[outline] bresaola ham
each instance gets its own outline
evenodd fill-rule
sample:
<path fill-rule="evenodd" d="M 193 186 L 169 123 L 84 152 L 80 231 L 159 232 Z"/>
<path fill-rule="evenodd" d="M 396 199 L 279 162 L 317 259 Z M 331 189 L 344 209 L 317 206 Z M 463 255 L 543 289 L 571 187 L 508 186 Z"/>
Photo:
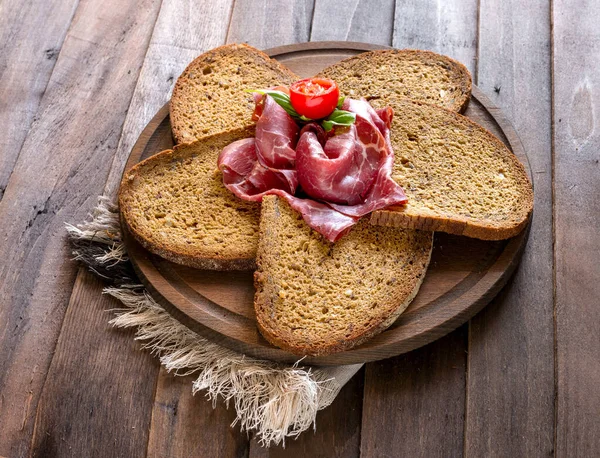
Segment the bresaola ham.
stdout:
<path fill-rule="evenodd" d="M 260 201 L 265 193 L 272 189 L 278 189 L 293 195 L 296 191 L 298 183 L 297 173 L 295 169 L 296 145 L 299 133 L 299 128 L 295 122 L 271 97 L 267 97 L 262 107 L 262 113 L 257 121 L 255 138 L 250 138 L 237 141 L 227 146 L 221 153 L 218 160 L 218 167 L 223 172 L 224 182 L 227 188 L 240 198 L 247 200 Z"/>
<path fill-rule="evenodd" d="M 328 134 L 316 123 L 308 124 L 300 131 L 295 121 L 268 95 L 262 100 L 257 101 L 261 109 L 256 128 L 256 137 L 237 141 L 227 146 L 219 155 L 218 166 L 222 172 L 225 186 L 239 198 L 259 202 L 265 194 L 275 194 L 286 199 L 291 206 L 301 214 L 306 223 L 330 241 L 335 242 L 341 237 L 363 216 L 371 212 L 388 206 L 405 204 L 407 199 L 402 189 L 391 177 L 393 158 L 389 132 L 393 113 L 391 108 L 377 111 L 365 100 L 345 99 L 342 109 L 356 113 L 356 122 L 349 127 L 337 128 Z"/>

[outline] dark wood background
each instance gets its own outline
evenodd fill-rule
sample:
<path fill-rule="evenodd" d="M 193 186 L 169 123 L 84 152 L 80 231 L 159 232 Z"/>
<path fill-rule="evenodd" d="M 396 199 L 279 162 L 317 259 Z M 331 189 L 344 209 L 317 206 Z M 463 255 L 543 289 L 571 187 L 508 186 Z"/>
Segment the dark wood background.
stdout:
<path fill-rule="evenodd" d="M 593 0 L 429 0 L 409 2 L 353 0 L 222 0 L 0 0 L 0 219 L 0 457 L 103 457 L 276 456 L 585 457 L 600 455 L 600 71 L 600 35 L 598 3 Z M 203 51 L 226 42 L 246 42 L 261 48 L 312 40 L 348 40 L 434 50 L 459 59 L 470 69 L 476 82 L 516 125 L 531 161 L 536 195 L 534 222 L 525 256 L 512 281 L 490 305 L 466 325 L 435 343 L 402 356 L 368 365 L 345 386 L 335 403 L 318 415 L 316 433 L 309 431 L 283 448 L 262 449 L 253 438 L 230 426 L 235 413 L 220 403 L 215 410 L 202 396 L 191 397 L 190 378 L 173 378 L 125 332 L 112 330 L 107 324 L 114 301 L 100 295 L 102 283 L 70 260 L 63 223 L 83 220 L 101 192 L 114 193 L 127 156 L 141 129 L 168 99 L 173 83 L 186 64 Z"/>

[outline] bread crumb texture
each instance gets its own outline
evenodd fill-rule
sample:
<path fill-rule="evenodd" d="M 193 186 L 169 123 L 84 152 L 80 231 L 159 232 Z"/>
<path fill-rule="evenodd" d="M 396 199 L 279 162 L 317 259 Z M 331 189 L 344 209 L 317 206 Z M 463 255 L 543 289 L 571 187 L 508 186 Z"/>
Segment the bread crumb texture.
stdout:
<path fill-rule="evenodd" d="M 409 200 L 408 204 L 397 211 L 380 211 L 373 214 L 372 223 L 429 230 L 437 230 L 490 240 L 507 238 L 516 235 L 526 224 L 533 207 L 533 190 L 524 168 L 513 153 L 498 139 L 479 125 L 458 114 L 429 105 L 416 103 L 405 100 L 396 103 L 391 135 L 395 158 L 392 176 L 405 190 Z"/>
<path fill-rule="evenodd" d="M 221 173 L 217 170 L 217 159 L 220 152 L 225 146 L 237 139 L 252 135 L 251 129 L 213 136 L 191 144 L 184 144 L 158 154 L 138 164 L 124 175 L 120 193 L 120 206 L 122 217 L 135 237 L 151 251 L 173 261 L 201 268 L 253 268 L 258 238 L 259 203 L 242 201 L 223 186 Z"/>
<path fill-rule="evenodd" d="M 291 71 L 259 50 L 244 44 L 231 44 L 214 49 L 203 54 L 190 63 L 178 79 L 174 88 L 170 108 L 171 123 L 175 139 L 179 143 L 192 141 L 208 135 L 250 126 L 253 122 L 251 118 L 254 108 L 253 95 L 247 89 L 260 89 L 280 84 L 287 85 L 299 78 Z"/>
<path fill-rule="evenodd" d="M 425 274 L 429 262 L 432 244 L 432 233 L 384 227 L 373 227 L 365 217 L 345 236 L 333 245 L 303 222 L 301 215 L 292 209 L 284 200 L 272 195 L 263 198 L 255 285 L 256 289 L 255 304 L 258 326 L 265 338 L 275 345 L 300 355 L 321 355 L 348 349 L 359 344 L 388 327 L 407 306 L 415 295 Z"/>
<path fill-rule="evenodd" d="M 343 95 L 356 98 L 364 97 L 370 100 L 373 106 L 381 108 L 389 105 L 393 107 L 398 100 L 408 98 L 437 105 L 458 112 L 465 108 L 469 100 L 471 92 L 471 76 L 465 66 L 452 59 L 432 52 L 415 50 L 384 50 L 363 53 L 341 61 L 323 70 L 319 75 L 336 80 Z"/>

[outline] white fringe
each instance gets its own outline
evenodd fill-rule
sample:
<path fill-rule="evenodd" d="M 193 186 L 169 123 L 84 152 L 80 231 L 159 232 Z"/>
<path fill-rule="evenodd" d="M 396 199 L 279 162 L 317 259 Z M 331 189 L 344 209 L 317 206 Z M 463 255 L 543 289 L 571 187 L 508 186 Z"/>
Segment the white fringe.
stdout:
<path fill-rule="evenodd" d="M 136 339 L 144 342 L 143 347 L 158 355 L 163 366 L 178 375 L 198 374 L 192 386 L 194 394 L 201 390 L 206 390 L 206 396 L 215 404 L 218 398 L 222 397 L 228 406 L 232 400 L 237 415 L 232 426 L 239 422 L 242 430 L 255 430 L 262 446 L 285 443 L 285 437 L 295 437 L 315 423 L 316 412 L 331 404 L 347 380 L 359 369 L 361 365 L 316 369 L 298 367 L 298 363 L 288 366 L 251 358 L 220 346 L 198 335 L 172 317 L 139 285 L 128 285 L 119 288 L 107 287 L 103 291 L 121 301 L 125 308 L 115 310 L 116 317 L 109 322 L 119 328 L 136 328 Z M 107 197 L 101 196 L 98 207 L 93 211 L 91 220 L 77 227 L 67 224 L 67 230 L 71 238 L 97 242 L 107 245 L 107 254 L 94 257 L 101 262 L 121 262 L 128 259 L 121 239 L 117 207 Z"/>
<path fill-rule="evenodd" d="M 341 388 L 336 379 L 319 369 L 306 369 L 296 366 L 283 366 L 272 362 L 253 359 L 213 343 L 196 334 L 173 318 L 145 292 L 137 292 L 129 288 L 105 288 L 104 292 L 120 300 L 127 307 L 116 311 L 116 317 L 109 323 L 122 328 L 137 327 L 136 339 L 146 342 L 143 347 L 160 356 L 161 362 L 167 370 L 179 375 L 187 375 L 199 371 L 199 375 L 193 383 L 193 393 L 206 389 L 206 396 L 215 403 L 219 396 L 228 404 L 233 400 L 237 416 L 232 426 L 239 422 L 242 430 L 256 430 L 261 444 L 267 446 L 284 442 L 287 436 L 296 437 L 314 423 L 317 411 L 326 407 L 331 403 Z"/>
<path fill-rule="evenodd" d="M 99 196 L 98 203 L 90 215 L 90 220 L 77 226 L 66 223 L 65 225 L 68 234 L 71 239 L 101 243 L 109 247 L 105 255 L 94 257 L 99 263 L 106 263 L 111 262 L 115 263 L 128 261 L 128 258 L 125 247 L 121 240 L 118 207 L 108 196 Z M 76 255 L 75 260 L 80 260 Z"/>

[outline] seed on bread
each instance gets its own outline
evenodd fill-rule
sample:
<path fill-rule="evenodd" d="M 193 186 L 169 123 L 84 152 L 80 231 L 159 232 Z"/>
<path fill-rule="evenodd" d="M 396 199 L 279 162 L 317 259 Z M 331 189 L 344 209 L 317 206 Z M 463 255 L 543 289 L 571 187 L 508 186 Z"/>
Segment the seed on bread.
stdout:
<path fill-rule="evenodd" d="M 213 49 L 201 55 L 191 62 L 178 79 L 174 87 L 170 107 L 170 117 L 174 137 L 177 143 L 189 142 L 213 134 L 246 127 L 253 124 L 251 117 L 254 107 L 252 96 L 246 89 L 259 89 L 280 84 L 287 85 L 299 78 L 291 70 L 270 58 L 264 53 L 248 45 L 242 44 L 230 44 Z"/>
<path fill-rule="evenodd" d="M 430 103 L 458 112 L 464 109 L 468 103 L 471 92 L 471 77 L 464 65 L 450 58 L 429 51 L 413 50 L 378 50 L 362 53 L 343 60 L 322 70 L 318 76 L 333 79 L 338 83 L 342 94 L 353 97 L 367 97 L 376 108 L 393 106 L 398 99 L 409 98 Z"/>
<path fill-rule="evenodd" d="M 260 222 L 260 232 L 257 262 L 258 269 L 255 274 L 255 308 L 259 330 L 267 340 L 279 347 L 300 355 L 322 355 L 348 349 L 361 343 L 390 326 L 406 308 L 417 292 L 429 263 L 433 233 L 371 226 L 365 217 L 345 236 L 333 245 L 303 222 L 301 215 L 290 207 L 285 200 L 275 196 L 266 196 L 263 200 Z"/>

